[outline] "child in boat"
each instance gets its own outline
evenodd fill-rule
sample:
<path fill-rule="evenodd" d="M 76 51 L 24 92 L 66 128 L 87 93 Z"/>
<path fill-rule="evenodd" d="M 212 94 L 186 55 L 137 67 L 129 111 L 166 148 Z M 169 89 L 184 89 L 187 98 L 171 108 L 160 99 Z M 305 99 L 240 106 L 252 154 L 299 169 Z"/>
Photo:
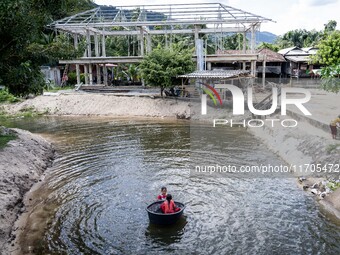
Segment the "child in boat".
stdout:
<path fill-rule="evenodd" d="M 161 205 L 161 207 L 160 207 L 163 213 L 166 214 L 174 213 L 180 211 L 180 208 L 176 206 L 172 198 L 171 194 L 167 194 L 166 199 Z"/>
<path fill-rule="evenodd" d="M 163 186 L 161 189 L 161 193 L 162 194 L 158 195 L 157 199 L 160 200 L 165 200 L 167 196 L 167 188 Z"/>

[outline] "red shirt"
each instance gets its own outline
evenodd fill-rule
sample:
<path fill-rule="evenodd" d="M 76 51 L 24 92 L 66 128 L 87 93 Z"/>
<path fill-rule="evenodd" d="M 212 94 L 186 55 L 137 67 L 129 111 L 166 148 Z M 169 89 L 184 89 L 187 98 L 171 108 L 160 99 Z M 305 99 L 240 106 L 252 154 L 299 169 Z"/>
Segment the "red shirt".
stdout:
<path fill-rule="evenodd" d="M 170 204 L 167 200 L 162 203 L 161 208 L 162 212 L 166 214 L 173 213 L 174 213 L 180 210 L 180 208 L 176 207 L 176 206 L 173 200 L 170 201 Z"/>
<path fill-rule="evenodd" d="M 161 194 L 159 195 L 158 195 L 157 199 L 160 200 L 165 200 L 166 198 L 166 193 L 165 195 Z"/>

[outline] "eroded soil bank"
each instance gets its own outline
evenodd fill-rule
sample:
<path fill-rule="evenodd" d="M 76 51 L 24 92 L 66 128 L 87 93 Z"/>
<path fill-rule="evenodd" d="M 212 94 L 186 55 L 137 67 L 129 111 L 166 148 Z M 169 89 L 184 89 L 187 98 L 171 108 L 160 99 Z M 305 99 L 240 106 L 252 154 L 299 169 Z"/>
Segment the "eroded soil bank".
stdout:
<path fill-rule="evenodd" d="M 39 181 L 43 172 L 52 164 L 54 157 L 54 150 L 51 144 L 38 135 L 33 134 L 27 131 L 16 129 L 9 129 L 0 127 L 0 132 L 17 136 L 17 138 L 7 143 L 6 148 L 0 149 L 0 191 L 1 195 L 0 204 L 0 254 L 8 254 L 11 246 L 11 241 L 16 237 L 10 234 L 13 230 L 13 226 L 21 212 L 25 212 L 25 207 L 23 203 L 23 198 L 26 192 L 28 192 L 33 185 Z"/>

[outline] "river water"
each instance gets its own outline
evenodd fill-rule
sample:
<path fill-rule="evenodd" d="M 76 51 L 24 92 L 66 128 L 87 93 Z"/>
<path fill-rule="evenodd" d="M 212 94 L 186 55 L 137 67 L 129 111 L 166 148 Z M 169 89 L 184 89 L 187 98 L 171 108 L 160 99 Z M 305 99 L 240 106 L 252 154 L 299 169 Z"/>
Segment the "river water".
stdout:
<path fill-rule="evenodd" d="M 52 167 L 48 169 L 42 186 L 33 193 L 36 200 L 28 219 L 26 229 L 19 239 L 24 254 L 32 253 L 37 254 L 340 254 L 340 228 L 329 221 L 320 211 L 313 198 L 299 189 L 294 178 L 218 178 L 211 176 L 198 177 L 189 174 L 190 165 L 195 158 L 190 153 L 190 130 L 188 122 L 144 119 L 125 119 L 94 117 L 89 118 L 61 117 L 44 117 L 35 119 L 20 119 L 11 121 L 6 125 L 27 129 L 53 140 L 58 152 L 58 156 Z M 242 129 L 229 129 L 223 137 L 210 137 L 204 141 L 205 147 L 212 159 L 223 156 L 230 159 L 235 165 L 258 160 L 262 163 L 285 164 L 278 157 L 269 151 L 254 137 Z M 159 227 L 149 224 L 146 207 L 158 195 L 160 187 L 165 185 L 177 201 L 184 202 L 187 206 L 183 217 L 176 225 L 169 227 Z M 208 146 L 218 140 L 227 143 L 231 142 L 232 146 L 220 150 L 217 146 Z"/>

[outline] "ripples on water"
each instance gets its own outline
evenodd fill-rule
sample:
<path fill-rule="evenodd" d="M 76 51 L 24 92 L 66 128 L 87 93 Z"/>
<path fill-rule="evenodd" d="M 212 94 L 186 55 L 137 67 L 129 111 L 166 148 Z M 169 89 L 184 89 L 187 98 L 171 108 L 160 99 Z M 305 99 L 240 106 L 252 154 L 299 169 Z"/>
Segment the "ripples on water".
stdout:
<path fill-rule="evenodd" d="M 49 171 L 42 188 L 35 193 L 43 200 L 33 210 L 26 232 L 21 238 L 23 247 L 26 253 L 29 247 L 38 254 L 340 254 L 340 229 L 321 216 L 313 199 L 298 189 L 294 180 L 281 178 L 269 179 L 195 177 L 189 175 L 190 161 L 196 157 L 190 157 L 190 135 L 188 123 L 180 121 L 140 120 L 93 118 L 42 118 L 28 122 L 16 122 L 11 125 L 27 128 L 34 132 L 42 133 L 55 141 L 60 156 Z M 206 150 L 214 157 L 226 156 L 234 165 L 259 160 L 269 163 L 283 163 L 249 134 L 239 129 L 230 129 L 220 142 L 226 144 L 229 149 L 220 150 L 208 142 L 215 140 L 210 138 L 205 140 Z M 176 199 L 186 203 L 185 217 L 175 226 L 167 227 L 157 227 L 149 224 L 145 208 L 148 203 L 152 202 L 164 184 Z"/>

